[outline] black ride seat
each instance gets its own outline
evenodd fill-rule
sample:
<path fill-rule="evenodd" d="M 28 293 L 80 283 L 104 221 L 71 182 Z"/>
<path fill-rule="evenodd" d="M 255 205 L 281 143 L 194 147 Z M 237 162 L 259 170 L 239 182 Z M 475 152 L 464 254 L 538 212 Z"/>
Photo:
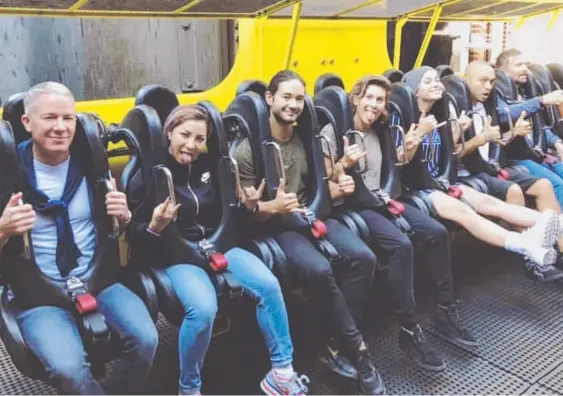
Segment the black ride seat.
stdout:
<path fill-rule="evenodd" d="M 211 179 L 220 193 L 221 201 L 221 221 L 213 234 L 204 241 L 191 241 L 182 237 L 174 223 L 170 224 L 163 233 L 167 249 L 176 263 L 191 263 L 200 266 L 210 273 L 219 295 L 230 297 L 240 295 L 241 287 L 226 268 L 221 267 L 227 262 L 222 255 L 236 244 L 237 220 L 239 211 L 236 193 L 236 183 L 228 155 L 222 120 L 219 111 L 208 101 L 199 103 L 210 116 L 212 129 L 208 139 L 208 154 L 201 154 L 199 161 L 209 159 L 211 166 Z M 137 138 L 143 154 L 142 161 L 132 157 L 122 177 L 125 190 L 129 191 L 132 179 L 142 177 L 145 188 L 144 204 L 154 207 L 169 195 L 167 183 L 161 176 L 168 153 L 168 143 L 162 129 L 161 116 L 170 114 L 173 108 L 167 108 L 161 103 L 177 104 L 176 95 L 168 89 L 155 85 L 141 89 L 145 101 L 139 101 L 141 94 L 137 96 L 139 104 L 129 112 L 120 126 L 132 131 Z M 170 322 L 176 325 L 180 325 L 185 315 L 184 309 L 177 297 L 170 280 L 163 266 L 175 263 L 160 263 L 156 257 L 144 257 L 139 247 L 130 246 L 134 264 L 148 269 L 153 277 L 157 291 L 160 310 Z M 154 109 L 153 105 L 160 106 L 160 114 Z"/>
<path fill-rule="evenodd" d="M 303 142 L 309 162 L 309 180 L 307 184 L 309 201 L 307 207 L 311 212 L 307 214 L 291 214 L 276 216 L 261 224 L 251 222 L 244 247 L 260 257 L 278 276 L 283 284 L 291 288 L 295 283 L 286 268 L 286 257 L 274 238 L 278 233 L 289 230 L 300 230 L 309 236 L 311 240 L 332 263 L 340 259 L 335 249 L 325 238 L 326 226 L 321 221 L 329 215 L 331 211 L 326 178 L 320 143 L 316 134 L 316 117 L 311 99 L 306 96 L 304 112 L 299 119 L 296 130 Z M 232 157 L 243 138 L 248 137 L 252 150 L 257 180 L 266 179 L 266 186 L 264 196 L 266 200 L 274 199 L 281 175 L 276 165 L 276 155 L 266 144 L 272 141 L 269 120 L 269 110 L 263 98 L 255 92 L 247 92 L 236 97 L 224 114 L 224 121 L 231 135 L 231 145 L 230 152 Z"/>
<path fill-rule="evenodd" d="M 400 82 L 401 82 L 402 79 L 404 75 L 404 72 L 398 69 L 391 68 L 391 69 L 386 70 L 383 74 L 383 76 L 387 78 L 391 83 Z"/>
<path fill-rule="evenodd" d="M 15 366 L 25 375 L 32 378 L 46 379 L 46 371 L 24 341 L 17 320 L 18 313 L 29 307 L 44 305 L 60 306 L 76 312 L 77 321 L 93 372 L 98 376 L 105 372 L 104 364 L 115 357 L 116 334 L 107 327 L 104 317 L 95 309 L 95 295 L 109 285 L 120 280 L 120 272 L 118 240 L 119 232 L 113 219 L 107 216 L 100 216 L 95 219 L 95 225 L 99 236 L 93 263 L 88 271 L 77 280 L 80 289 L 76 300 L 70 296 L 66 281 L 59 281 L 45 277 L 33 261 L 33 249 L 30 242 L 30 258 L 22 256 L 23 238 L 12 237 L 4 249 L 3 256 L 0 260 L 3 274 L 3 284 L 0 299 L 0 336 Z M 105 213 L 105 195 L 108 190 L 109 166 L 98 123 L 92 116 L 85 114 L 78 114 L 75 138 L 71 146 L 71 152 L 82 160 L 87 179 L 92 189 L 94 198 L 94 213 Z M 3 174 L 0 190 L 0 201 L 5 205 L 11 194 L 22 189 L 22 182 L 20 173 L 16 148 L 17 144 L 30 136 L 24 129 L 20 122 L 23 111 L 23 95 L 14 95 L 5 104 L 3 115 L 4 120 L 0 122 L 0 160 Z M 82 303 L 91 304 L 84 314 L 79 314 L 79 309 L 86 307 Z"/>
<path fill-rule="evenodd" d="M 543 65 L 537 64 L 533 64 L 528 66 L 535 79 L 539 95 L 544 95 L 555 90 L 559 89 L 557 84 L 549 68 Z M 547 106 L 545 110 L 542 113 L 543 117 L 542 121 L 544 126 L 551 129 L 556 134 L 560 137 L 563 136 L 563 116 L 556 106 Z"/>
<path fill-rule="evenodd" d="M 337 86 L 345 90 L 345 86 L 342 80 L 338 75 L 331 73 L 327 73 L 318 77 L 315 83 L 314 95 L 316 95 L 322 90 L 327 87 L 332 86 Z"/>

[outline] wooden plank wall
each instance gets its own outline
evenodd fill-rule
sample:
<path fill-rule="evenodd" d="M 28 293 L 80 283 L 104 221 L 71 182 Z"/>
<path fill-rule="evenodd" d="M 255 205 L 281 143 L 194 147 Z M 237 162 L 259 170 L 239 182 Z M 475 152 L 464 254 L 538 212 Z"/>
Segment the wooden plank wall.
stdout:
<path fill-rule="evenodd" d="M 228 72 L 229 67 L 227 22 L 206 20 L 124 19 L 82 19 L 48 18 L 0 17 L 0 98 L 5 99 L 13 93 L 20 92 L 41 81 L 52 80 L 65 83 L 72 89 L 78 100 L 102 99 L 131 96 L 143 85 L 153 83 L 162 84 L 178 92 L 188 89 L 205 90 L 219 83 Z"/>

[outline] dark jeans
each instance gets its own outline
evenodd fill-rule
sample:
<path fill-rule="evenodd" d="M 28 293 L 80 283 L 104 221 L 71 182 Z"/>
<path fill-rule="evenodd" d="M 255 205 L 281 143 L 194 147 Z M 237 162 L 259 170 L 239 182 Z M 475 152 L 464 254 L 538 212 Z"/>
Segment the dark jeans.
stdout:
<path fill-rule="evenodd" d="M 409 238 L 398 229 L 390 220 L 380 213 L 370 210 L 365 210 L 358 212 L 366 222 L 370 230 L 371 241 L 370 245 L 380 254 L 388 260 L 388 275 L 394 303 L 399 322 L 406 327 L 411 327 L 414 323 L 414 315 L 416 311 L 416 305 L 414 295 L 414 261 L 413 246 Z M 430 271 L 438 293 L 437 299 L 439 304 L 448 305 L 453 302 L 451 264 L 447 229 L 440 223 L 413 207 L 405 204 L 405 210 L 403 216 L 411 226 L 415 234 L 415 238 L 424 245 L 425 261 Z"/>
<path fill-rule="evenodd" d="M 376 262 L 376 258 L 374 254 L 363 241 L 352 232 L 334 219 L 327 219 L 326 223 L 328 231 L 327 239 L 338 251 L 343 261 L 333 270 L 337 272 L 338 282 L 328 260 L 318 251 L 307 237 L 295 231 L 287 231 L 276 236 L 277 241 L 287 257 L 289 266 L 307 285 L 311 287 L 317 301 L 322 307 L 323 312 L 327 312 L 333 329 L 346 349 L 355 351 L 363 340 L 362 336 L 357 327 L 361 319 L 364 307 L 369 294 Z"/>

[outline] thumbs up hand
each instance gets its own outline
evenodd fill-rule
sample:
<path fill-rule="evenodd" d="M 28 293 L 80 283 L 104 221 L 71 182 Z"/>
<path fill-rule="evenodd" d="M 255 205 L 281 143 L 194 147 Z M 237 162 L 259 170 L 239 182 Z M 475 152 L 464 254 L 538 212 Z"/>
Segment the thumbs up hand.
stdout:
<path fill-rule="evenodd" d="M 27 204 L 22 204 L 21 200 L 22 200 L 23 195 L 20 191 L 19 193 L 12 195 L 4 210 L 0 219 L 0 236 L 5 236 L 22 235 L 31 230 L 34 226 L 36 218 L 36 214 L 31 205 Z"/>

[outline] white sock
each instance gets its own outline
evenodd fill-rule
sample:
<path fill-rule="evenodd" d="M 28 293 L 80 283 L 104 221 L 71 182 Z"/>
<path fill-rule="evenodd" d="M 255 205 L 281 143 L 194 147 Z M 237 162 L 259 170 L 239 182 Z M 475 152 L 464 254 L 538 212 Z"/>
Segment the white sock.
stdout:
<path fill-rule="evenodd" d="M 289 365 L 282 367 L 277 367 L 273 369 L 276 373 L 278 375 L 283 378 L 288 379 L 292 377 L 294 373 L 294 371 L 293 367 L 290 363 Z"/>
<path fill-rule="evenodd" d="M 524 254 L 526 250 L 524 241 L 521 234 L 517 232 L 509 231 L 505 239 L 505 250 L 513 252 L 520 254 Z"/>

